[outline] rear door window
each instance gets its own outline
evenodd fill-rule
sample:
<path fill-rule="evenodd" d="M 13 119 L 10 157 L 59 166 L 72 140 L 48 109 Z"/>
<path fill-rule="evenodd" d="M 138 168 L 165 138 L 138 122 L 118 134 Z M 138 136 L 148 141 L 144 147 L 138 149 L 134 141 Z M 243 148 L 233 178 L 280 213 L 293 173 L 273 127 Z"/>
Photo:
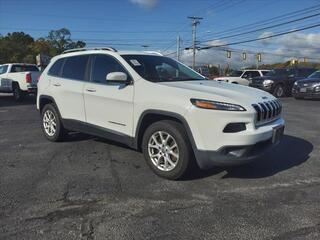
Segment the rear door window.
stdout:
<path fill-rule="evenodd" d="M 85 76 L 87 65 L 87 64 L 89 57 L 88 55 L 82 55 L 80 56 L 67 57 L 65 60 L 65 61 L 62 72 L 62 77 L 65 78 L 71 79 L 84 81 L 85 80 Z"/>
<path fill-rule="evenodd" d="M 48 74 L 54 76 L 60 76 L 61 74 L 61 69 L 64 61 L 64 57 L 63 59 L 59 59 L 54 63 L 50 69 L 49 68 Z"/>

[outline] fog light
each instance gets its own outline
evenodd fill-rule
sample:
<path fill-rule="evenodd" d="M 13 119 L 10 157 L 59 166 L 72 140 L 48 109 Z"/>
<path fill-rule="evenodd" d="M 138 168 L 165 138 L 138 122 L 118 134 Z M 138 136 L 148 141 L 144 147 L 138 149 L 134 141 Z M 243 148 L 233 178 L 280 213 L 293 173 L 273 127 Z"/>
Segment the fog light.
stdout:
<path fill-rule="evenodd" d="M 246 126 L 245 123 L 230 123 L 228 124 L 227 124 L 223 131 L 225 133 L 233 133 L 240 132 L 246 130 Z"/>

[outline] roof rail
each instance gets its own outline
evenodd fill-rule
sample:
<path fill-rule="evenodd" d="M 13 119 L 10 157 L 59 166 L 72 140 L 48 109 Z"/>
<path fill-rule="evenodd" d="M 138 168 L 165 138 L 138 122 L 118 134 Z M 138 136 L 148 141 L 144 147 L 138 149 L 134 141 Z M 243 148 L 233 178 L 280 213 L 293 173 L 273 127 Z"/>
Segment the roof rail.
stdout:
<path fill-rule="evenodd" d="M 164 55 L 159 52 L 155 51 L 143 51 L 146 53 L 156 54 L 160 56 L 162 56 Z"/>
<path fill-rule="evenodd" d="M 106 50 L 114 52 L 118 52 L 117 51 L 115 48 L 109 47 L 97 47 L 99 48 L 95 47 L 97 48 L 79 48 L 71 49 L 63 51 L 63 54 L 68 53 L 76 52 L 81 51 L 97 50 Z"/>

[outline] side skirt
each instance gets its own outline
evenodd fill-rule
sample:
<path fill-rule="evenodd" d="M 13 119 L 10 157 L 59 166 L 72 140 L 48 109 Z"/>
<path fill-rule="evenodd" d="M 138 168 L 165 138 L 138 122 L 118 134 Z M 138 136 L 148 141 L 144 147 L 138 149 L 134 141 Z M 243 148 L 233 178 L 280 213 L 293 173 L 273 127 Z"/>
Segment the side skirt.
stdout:
<path fill-rule="evenodd" d="M 62 119 L 63 126 L 67 129 L 73 131 L 84 133 L 91 135 L 96 136 L 124 144 L 132 148 L 136 148 L 134 146 L 134 138 L 132 137 L 116 131 L 91 124 L 80 121 L 69 119 Z"/>

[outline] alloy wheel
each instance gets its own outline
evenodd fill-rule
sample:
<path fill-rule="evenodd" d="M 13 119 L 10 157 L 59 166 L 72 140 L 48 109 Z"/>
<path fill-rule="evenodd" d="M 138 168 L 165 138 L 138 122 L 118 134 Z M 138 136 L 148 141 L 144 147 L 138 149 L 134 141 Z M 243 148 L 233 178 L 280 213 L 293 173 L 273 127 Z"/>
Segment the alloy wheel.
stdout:
<path fill-rule="evenodd" d="M 164 131 L 156 131 L 150 138 L 148 144 L 148 150 L 149 156 L 152 162 L 159 170 L 164 171 L 170 171 L 174 169 L 176 167 L 179 160 L 179 148 L 176 141 L 173 136 L 168 133 Z"/>
<path fill-rule="evenodd" d="M 45 131 L 47 135 L 51 137 L 55 135 L 56 131 L 57 124 L 55 115 L 54 114 L 51 110 L 46 110 L 46 111 L 43 116 L 43 126 Z"/>

